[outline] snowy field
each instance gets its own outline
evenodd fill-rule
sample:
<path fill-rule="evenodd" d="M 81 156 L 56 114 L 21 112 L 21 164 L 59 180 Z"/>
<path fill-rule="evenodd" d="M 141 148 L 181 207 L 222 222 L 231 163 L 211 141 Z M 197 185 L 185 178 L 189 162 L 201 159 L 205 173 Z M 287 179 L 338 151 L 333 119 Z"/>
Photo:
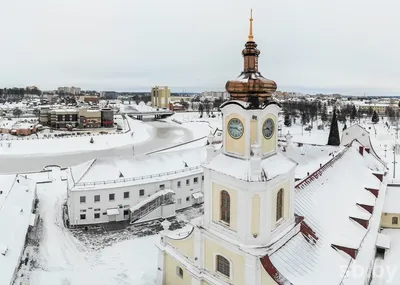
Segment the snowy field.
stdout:
<path fill-rule="evenodd" d="M 45 154 L 65 154 L 77 152 L 99 150 L 120 147 L 129 144 L 142 142 L 150 139 L 151 127 L 141 121 L 138 121 L 127 117 L 126 124 L 126 131 L 118 134 L 107 134 L 103 135 L 97 134 L 88 134 L 80 136 L 74 136 L 59 138 L 43 138 L 42 134 L 39 140 L 36 138 L 6 141 L 4 140 L 0 141 L 0 155 L 28 155 L 32 154 L 36 155 Z M 92 136 L 94 140 L 94 144 L 90 143 Z"/>
<path fill-rule="evenodd" d="M 209 123 L 197 122 L 182 124 L 171 121 L 157 121 L 143 122 L 128 118 L 129 125 L 133 133 L 129 132 L 125 134 L 105 135 L 93 136 L 94 140 L 93 144 L 90 143 L 90 136 L 42 140 L 12 141 L 10 147 L 8 147 L 8 142 L 0 142 L 0 159 L 8 162 L 0 165 L 0 173 L 10 173 L 33 172 L 42 170 L 45 165 L 58 165 L 65 167 L 79 164 L 92 159 L 97 158 L 119 156 L 129 156 L 135 154 L 141 154 L 172 147 L 194 141 L 192 144 L 180 146 L 183 148 L 205 145 L 206 139 L 201 139 L 208 135 L 210 131 Z"/>
<path fill-rule="evenodd" d="M 46 284 L 59 285 L 85 285 L 89 284 L 120 285 L 151 285 L 155 284 L 158 251 L 154 244 L 159 238 L 157 232 L 162 229 L 159 222 L 153 222 L 149 225 L 134 227 L 130 226 L 121 230 L 109 231 L 101 229 L 77 230 L 70 230 L 64 227 L 62 216 L 62 206 L 66 198 L 66 182 L 61 180 L 61 173 L 59 169 L 53 168 L 49 175 L 53 183 L 38 184 L 39 212 L 41 219 L 39 227 L 37 244 L 28 244 L 23 254 L 21 267 L 18 272 L 14 285 L 42 285 Z M 183 222 L 200 215 L 202 207 L 191 209 L 178 215 L 175 223 L 177 228 L 183 226 Z M 35 178 L 35 174 L 30 177 Z"/>

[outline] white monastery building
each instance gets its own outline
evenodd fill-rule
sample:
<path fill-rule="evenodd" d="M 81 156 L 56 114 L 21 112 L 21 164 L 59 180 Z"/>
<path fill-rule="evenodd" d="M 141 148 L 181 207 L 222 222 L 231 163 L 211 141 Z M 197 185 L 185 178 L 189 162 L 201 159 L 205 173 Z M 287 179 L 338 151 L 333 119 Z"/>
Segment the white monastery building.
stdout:
<path fill-rule="evenodd" d="M 163 222 L 164 230 L 158 243 L 159 253 L 157 272 L 157 285 L 259 285 L 282 284 L 308 285 L 312 284 L 337 285 L 341 284 L 350 285 L 367 284 L 370 278 L 380 229 L 380 220 L 385 197 L 387 174 L 386 167 L 373 151 L 364 151 L 365 147 L 356 137 L 344 146 L 338 147 L 330 159 L 304 178 L 295 182 L 297 163 L 282 154 L 279 150 L 277 136 L 277 118 L 281 108 L 271 97 L 276 90 L 275 82 L 265 78 L 258 72 L 258 57 L 260 53 L 253 39 L 251 16 L 249 38 L 242 53 L 244 57 L 244 70 L 237 80 L 227 81 L 226 88 L 232 98 L 221 106 L 223 117 L 223 148 L 219 151 L 214 150 L 212 145 L 207 146 L 207 158 L 204 164 L 204 216 L 196 219 L 182 230 L 170 232 L 168 220 Z M 366 269 L 363 276 L 352 274 L 357 266 Z"/>
<path fill-rule="evenodd" d="M 68 194 L 67 201 L 70 226 L 85 225 L 127 220 L 131 223 L 139 223 L 155 219 L 164 218 L 175 216 L 175 211 L 183 209 L 203 202 L 203 170 L 200 164 L 205 161 L 206 153 L 205 147 L 191 149 L 156 153 L 148 155 L 95 159 L 68 169 Z"/>

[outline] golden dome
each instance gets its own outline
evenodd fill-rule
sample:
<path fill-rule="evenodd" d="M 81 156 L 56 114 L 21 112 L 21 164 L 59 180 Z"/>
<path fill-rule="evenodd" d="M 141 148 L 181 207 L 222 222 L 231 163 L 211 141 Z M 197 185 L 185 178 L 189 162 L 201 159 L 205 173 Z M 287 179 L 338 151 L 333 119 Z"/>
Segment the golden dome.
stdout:
<path fill-rule="evenodd" d="M 277 88 L 277 84 L 272 80 L 264 78 L 258 70 L 258 59 L 260 52 L 257 48 L 257 44 L 254 41 L 252 24 L 253 20 L 251 12 L 250 23 L 250 30 L 248 40 L 242 52 L 244 59 L 244 70 L 236 79 L 228 81 L 225 86 L 226 90 L 230 95 L 232 100 L 237 100 L 255 102 L 255 98 L 258 98 L 258 102 L 262 102 L 270 98 Z"/>

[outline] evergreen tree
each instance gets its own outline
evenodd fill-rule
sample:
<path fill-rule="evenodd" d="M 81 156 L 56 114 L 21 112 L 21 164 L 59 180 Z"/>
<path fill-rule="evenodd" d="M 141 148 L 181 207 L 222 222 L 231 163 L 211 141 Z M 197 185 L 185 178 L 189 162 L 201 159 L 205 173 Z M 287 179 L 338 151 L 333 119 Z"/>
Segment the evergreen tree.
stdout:
<path fill-rule="evenodd" d="M 336 110 L 334 110 L 333 113 L 330 130 L 328 141 L 328 145 L 337 146 L 341 145 L 340 144 L 340 139 L 339 135 L 338 124 L 336 114 Z"/>
<path fill-rule="evenodd" d="M 200 103 L 199 106 L 198 111 L 199 109 L 200 117 L 201 119 L 203 117 L 204 107 L 202 103 Z"/>
<path fill-rule="evenodd" d="M 327 107 L 325 102 L 322 108 L 321 119 L 323 122 L 326 122 L 328 120 Z"/>
<path fill-rule="evenodd" d="M 345 123 L 344 126 L 342 130 L 343 131 L 347 129 L 347 125 Z"/>
<path fill-rule="evenodd" d="M 355 106 L 356 105 L 352 105 L 351 109 L 350 118 L 351 120 L 355 120 L 355 119 L 357 116 L 357 110 Z"/>
<path fill-rule="evenodd" d="M 290 127 L 292 123 L 291 120 L 290 114 L 288 113 L 286 113 L 285 116 L 284 123 L 286 127 Z"/>
<path fill-rule="evenodd" d="M 90 140 L 90 143 L 94 143 L 94 141 L 93 136 Z"/>
<path fill-rule="evenodd" d="M 373 115 L 374 110 L 373 109 L 372 107 L 369 107 L 367 112 L 369 116 Z"/>
<path fill-rule="evenodd" d="M 309 123 L 310 121 L 310 117 L 309 113 L 308 113 L 304 111 L 301 116 L 301 121 L 302 125 L 305 125 Z"/>
<path fill-rule="evenodd" d="M 373 123 L 378 123 L 379 121 L 379 117 L 376 111 L 373 111 L 372 120 Z"/>
<path fill-rule="evenodd" d="M 337 120 L 342 123 L 344 124 L 346 123 L 346 119 L 345 112 L 343 110 L 341 111 L 338 110 L 337 113 Z"/>

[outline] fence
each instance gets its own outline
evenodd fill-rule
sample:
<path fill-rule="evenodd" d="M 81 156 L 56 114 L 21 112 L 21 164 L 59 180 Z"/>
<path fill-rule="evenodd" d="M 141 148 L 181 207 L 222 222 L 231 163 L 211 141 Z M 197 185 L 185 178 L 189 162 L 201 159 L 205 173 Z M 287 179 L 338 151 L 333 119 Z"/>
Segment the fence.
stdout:
<path fill-rule="evenodd" d="M 117 183 L 126 182 L 137 181 L 152 178 L 165 176 L 170 175 L 187 172 L 195 170 L 199 170 L 203 168 L 200 166 L 196 166 L 194 167 L 190 167 L 183 169 L 155 174 L 149 175 L 141 176 L 111 180 L 102 181 L 88 182 L 79 182 L 74 185 L 77 186 L 85 186 L 102 185 L 113 184 Z"/>

